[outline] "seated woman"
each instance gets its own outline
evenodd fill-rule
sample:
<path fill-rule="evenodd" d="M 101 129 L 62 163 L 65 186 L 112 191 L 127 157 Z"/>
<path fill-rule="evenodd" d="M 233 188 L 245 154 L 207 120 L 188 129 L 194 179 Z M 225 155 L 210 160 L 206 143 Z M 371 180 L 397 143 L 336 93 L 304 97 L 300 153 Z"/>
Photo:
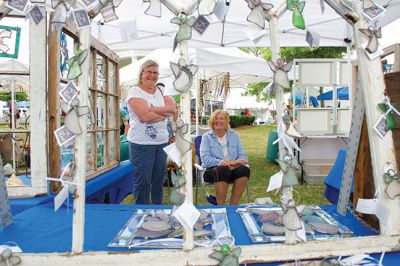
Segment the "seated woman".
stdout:
<path fill-rule="evenodd" d="M 204 174 L 204 178 L 206 182 L 214 182 L 216 191 L 217 205 L 224 205 L 228 189 L 229 183 L 233 183 L 232 192 L 229 205 L 237 205 L 246 187 L 250 174 L 250 170 L 247 164 L 248 159 L 244 151 L 238 134 L 229 128 L 229 117 L 228 113 L 222 110 L 216 110 L 211 116 L 208 122 L 210 130 L 202 136 L 202 141 L 200 147 L 200 155 L 203 167 L 207 169 Z"/>

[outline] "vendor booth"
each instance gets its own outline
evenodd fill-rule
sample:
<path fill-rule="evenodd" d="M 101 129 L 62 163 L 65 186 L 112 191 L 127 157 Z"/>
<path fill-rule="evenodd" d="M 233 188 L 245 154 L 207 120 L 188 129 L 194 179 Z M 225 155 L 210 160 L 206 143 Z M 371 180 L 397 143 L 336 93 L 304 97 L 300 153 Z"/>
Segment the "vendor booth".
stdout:
<path fill-rule="evenodd" d="M 0 160 L 0 264 L 13 265 L 232 265 L 260 263 L 273 265 L 310 260 L 321 262 L 336 260 L 343 262 L 368 260 L 380 265 L 393 265 L 399 259 L 400 205 L 399 170 L 394 157 L 392 134 L 386 123 L 399 112 L 384 95 L 385 87 L 377 42 L 379 27 L 400 16 L 392 11 L 391 3 L 329 0 L 321 1 L 276 1 L 268 3 L 253 1 L 194 1 L 77 0 L 73 1 L 0 1 L 2 38 L 0 58 L 18 58 L 19 39 L 29 42 L 29 83 L 30 120 L 28 128 L 19 128 L 14 121 L 14 92 L 10 94 L 11 125 L 7 128 L 1 127 L 0 133 L 13 137 L 23 133 L 29 136 L 29 165 L 24 168 L 29 185 L 18 183 L 19 172 L 13 167 L 5 182 L 2 177 L 8 160 Z M 239 82 L 248 82 L 250 77 L 272 78 L 268 89 L 275 93 L 277 125 L 277 160 L 280 170 L 268 180 L 267 190 L 282 193 L 277 204 L 249 204 L 241 206 L 194 206 L 191 140 L 191 88 L 198 88 L 196 96 L 213 76 L 223 73 L 221 88 L 230 88 L 229 83 L 234 82 L 227 73 L 244 76 Z M 180 169 L 173 179 L 173 192 L 183 199 L 173 206 L 153 205 L 117 205 L 133 190 L 132 164 L 121 161 L 119 125 L 120 119 L 120 55 L 126 55 L 132 49 L 166 48 L 176 51 L 160 64 L 160 72 L 171 77 L 173 86 L 180 96 L 179 120 L 172 128 L 176 137 L 174 157 L 170 156 Z M 300 184 L 295 173 L 302 167 L 297 164 L 313 153 L 305 147 L 316 140 L 320 160 L 328 159 L 334 151 L 323 138 L 330 139 L 347 150 L 337 204 L 326 206 L 306 206 L 301 203 L 302 196 L 295 192 L 295 186 Z M 360 198 L 353 209 L 349 200 L 355 163 L 359 147 L 360 121 L 365 112 L 370 145 L 372 170 L 370 176 L 377 190 L 374 199 Z M 349 31 L 353 31 L 357 57 L 357 83 L 350 70 L 354 61 L 330 59 L 283 61 L 279 46 L 308 44 L 313 47 L 332 45 L 346 45 L 350 50 Z M 268 63 L 233 48 L 218 52 L 212 48 L 269 45 L 273 54 Z M 293 120 L 288 117 L 283 90 L 290 87 L 288 74 L 294 65 L 293 91 L 300 90 L 301 104 L 293 103 Z M 369 213 L 379 218 L 379 226 L 377 230 L 361 222 L 355 213 Z M 27 18 L 28 30 L 23 30 L 17 25 Z M 309 99 L 314 96 L 320 107 L 311 107 Z M 129 76 L 138 70 L 137 66 L 126 70 Z M 193 58 L 191 48 L 198 48 Z M 159 58 L 167 52 L 158 50 Z M 22 73 L 4 73 L 16 76 Z"/>

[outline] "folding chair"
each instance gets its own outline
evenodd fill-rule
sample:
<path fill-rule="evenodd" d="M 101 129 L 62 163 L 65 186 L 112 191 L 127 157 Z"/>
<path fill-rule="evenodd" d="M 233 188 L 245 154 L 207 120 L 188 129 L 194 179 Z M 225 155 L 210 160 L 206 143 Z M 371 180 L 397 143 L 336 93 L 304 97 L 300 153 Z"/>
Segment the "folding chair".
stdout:
<path fill-rule="evenodd" d="M 207 190 L 205 186 L 205 182 L 203 177 L 204 173 L 208 170 L 201 166 L 200 148 L 202 137 L 203 136 L 196 136 L 194 142 L 195 150 L 196 162 L 194 165 L 196 169 L 196 182 L 195 199 L 195 203 L 197 206 L 198 198 L 198 188 L 199 184 L 200 184 L 207 197 L 207 201 L 211 204 L 213 205 L 217 205 L 216 197 L 210 194 Z M 248 183 L 246 186 L 248 203 L 250 203 L 250 196 L 249 192 Z M 214 183 L 206 182 L 209 184 L 213 184 Z"/>

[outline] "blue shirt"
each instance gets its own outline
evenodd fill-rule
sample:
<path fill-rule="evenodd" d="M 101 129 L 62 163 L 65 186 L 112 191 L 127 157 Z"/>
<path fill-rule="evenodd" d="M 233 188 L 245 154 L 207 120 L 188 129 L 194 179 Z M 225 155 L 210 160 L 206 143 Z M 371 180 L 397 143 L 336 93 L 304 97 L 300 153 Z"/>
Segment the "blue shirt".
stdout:
<path fill-rule="evenodd" d="M 209 131 L 203 135 L 200 147 L 200 155 L 202 163 L 202 166 L 206 168 L 215 166 L 224 160 L 224 157 L 222 145 L 218 142 L 217 137 L 214 131 Z M 229 129 L 226 134 L 227 138 L 227 143 L 229 155 L 229 160 L 234 160 L 241 159 L 247 162 L 248 158 L 244 151 L 238 134 L 234 131 Z"/>

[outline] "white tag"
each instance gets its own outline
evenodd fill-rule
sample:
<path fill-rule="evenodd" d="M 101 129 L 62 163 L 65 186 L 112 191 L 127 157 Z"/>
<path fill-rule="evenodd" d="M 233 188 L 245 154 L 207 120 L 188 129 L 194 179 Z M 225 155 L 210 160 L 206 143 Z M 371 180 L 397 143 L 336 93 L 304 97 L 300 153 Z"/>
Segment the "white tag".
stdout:
<path fill-rule="evenodd" d="M 280 188 L 282 184 L 283 177 L 283 173 L 284 172 L 280 171 L 279 172 L 270 177 L 269 186 L 268 184 L 267 192 Z"/>
<path fill-rule="evenodd" d="M 389 212 L 388 208 L 378 201 L 376 203 L 376 215 L 379 219 L 382 224 L 387 224 L 389 213 Z"/>
<path fill-rule="evenodd" d="M 64 186 L 63 188 L 54 199 L 54 211 L 56 211 L 60 208 L 63 203 L 67 198 L 68 194 L 68 186 Z"/>
<path fill-rule="evenodd" d="M 181 153 L 178 148 L 177 149 L 176 143 L 173 143 L 169 145 L 163 148 L 163 149 L 170 159 L 175 162 L 178 166 L 179 168 L 182 164 L 182 157 Z"/>
<path fill-rule="evenodd" d="M 195 208 L 193 204 L 189 203 L 188 201 L 184 201 L 184 203 L 176 210 L 174 214 L 173 214 L 184 228 L 188 229 L 192 229 L 194 225 L 200 216 L 200 212 Z"/>
<path fill-rule="evenodd" d="M 373 127 L 377 134 L 383 139 L 385 139 L 386 136 L 389 130 L 388 130 L 386 121 L 386 117 L 385 115 L 381 115 L 381 116 Z"/>
<path fill-rule="evenodd" d="M 13 252 L 11 253 L 22 253 L 22 251 L 20 247 L 18 246 L 12 246 L 4 245 L 0 245 L 0 253 L 4 251 L 4 250 L 8 248 L 9 249 Z"/>
<path fill-rule="evenodd" d="M 377 200 L 375 199 L 365 199 L 359 198 L 357 204 L 356 211 L 359 212 L 367 214 L 375 214 L 376 212 L 376 206 Z"/>
<path fill-rule="evenodd" d="M 304 223 L 305 222 L 301 222 L 302 226 L 302 228 L 298 230 L 296 230 L 296 236 L 301 240 L 304 242 L 306 242 L 306 235 Z"/>

